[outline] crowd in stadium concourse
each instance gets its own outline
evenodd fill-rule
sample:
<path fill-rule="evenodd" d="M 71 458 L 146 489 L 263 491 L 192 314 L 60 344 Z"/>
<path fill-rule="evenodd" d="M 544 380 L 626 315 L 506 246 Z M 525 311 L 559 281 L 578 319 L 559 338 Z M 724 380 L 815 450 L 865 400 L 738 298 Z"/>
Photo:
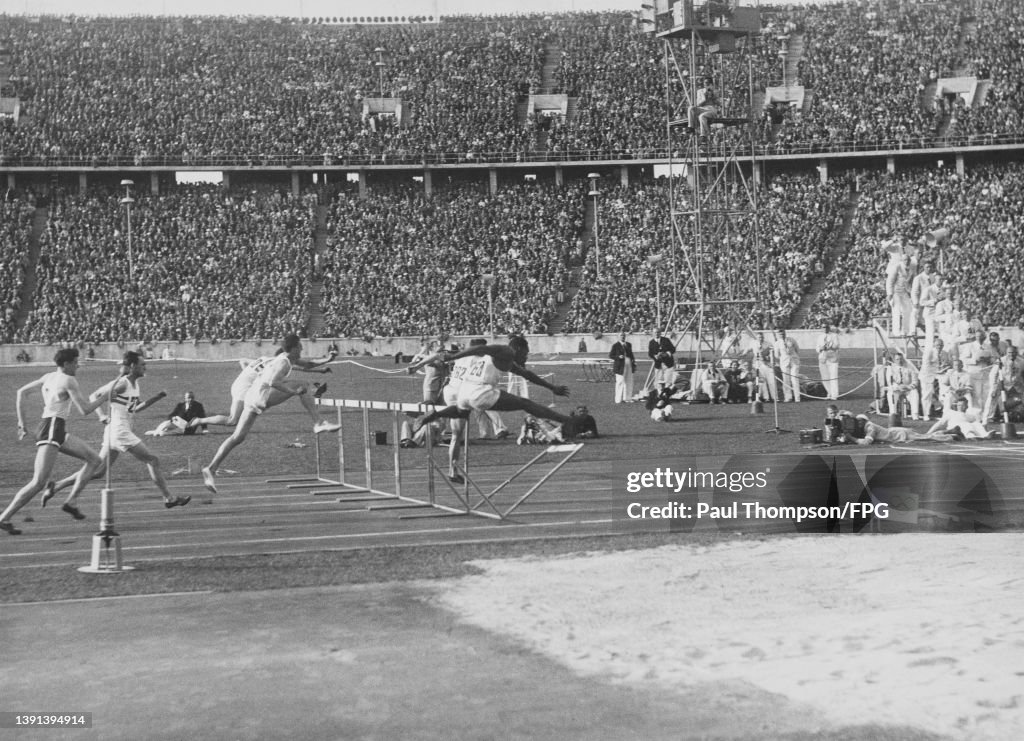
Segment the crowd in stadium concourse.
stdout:
<path fill-rule="evenodd" d="M 449 20 L 438 24 L 335 26 L 266 19 L 196 19 L 6 17 L 4 48 L 10 52 L 14 92 L 22 103 L 20 120 L 0 119 L 0 162 L 104 164 L 114 161 L 144 164 L 218 162 L 257 166 L 298 158 L 307 163 L 355 163 L 511 161 L 533 156 L 553 158 L 644 158 L 665 149 L 664 78 L 661 41 L 642 31 L 633 13 L 593 13 Z M 1024 64 L 1020 38 L 1024 23 L 1024 6 L 1011 0 L 977 0 L 969 9 L 956 0 L 929 3 L 891 3 L 876 7 L 857 2 L 761 9 L 767 32 L 757 51 L 756 88 L 781 81 L 780 35 L 805 44 L 792 82 L 808 89 L 806 109 L 783 111 L 779 121 L 759 129 L 775 152 L 930 145 L 948 142 L 982 143 L 1022 135 Z M 935 80 L 951 75 L 973 75 L 984 81 L 984 102 L 970 109 L 960 98 L 935 99 Z M 533 92 L 565 93 L 573 100 L 573 114 L 564 119 L 525 112 L 526 96 Z M 364 102 L 380 96 L 402 100 L 401 121 L 386 111 L 364 114 Z M 736 135 L 730 128 L 717 138 Z"/>
<path fill-rule="evenodd" d="M 985 97 L 984 105 L 968 108 L 958 99 L 950 131 L 954 143 L 964 145 L 994 143 L 1012 133 L 1021 134 L 1024 113 L 1024 45 L 1021 41 L 1021 34 L 1024 30 L 1024 8 L 1014 0 L 991 0 L 982 4 L 973 18 L 977 29 L 971 41 L 970 71 L 983 80 L 990 80 L 991 85 Z"/>
<path fill-rule="evenodd" d="M 1019 165 L 982 165 L 968 170 L 963 178 L 948 168 L 910 170 L 891 176 L 882 173 L 864 174 L 859 178 L 859 198 L 853 228 L 853 242 L 847 254 L 840 259 L 812 310 L 811 322 L 829 321 L 846 328 L 869 326 L 872 318 L 889 315 L 885 297 L 885 273 L 888 256 L 881 243 L 894 236 L 911 245 L 928 232 L 944 228 L 949 230 L 949 243 L 940 249 L 921 247 L 921 255 L 932 256 L 943 280 L 960 300 L 961 307 L 987 325 L 1020 325 L 1024 303 L 1024 260 L 1019 256 L 1024 214 L 1024 169 Z"/>
<path fill-rule="evenodd" d="M 138 194 L 132 210 L 131 259 L 126 238 L 126 215 L 116 192 L 94 192 L 84 196 L 64 194 L 51 200 L 48 221 L 40 239 L 41 251 L 36 271 L 37 284 L 32 309 L 17 338 L 23 341 L 48 342 L 76 339 L 92 342 L 161 339 L 270 338 L 301 329 L 307 324 L 313 241 L 312 196 L 297 200 L 275 191 L 227 194 L 215 186 L 180 186 L 156 198 Z"/>
<path fill-rule="evenodd" d="M 809 112 L 788 118 L 778 135 L 777 151 L 786 152 L 809 148 L 819 151 L 838 148 L 889 148 L 905 146 L 921 146 L 936 137 L 938 122 L 928 84 L 963 67 L 961 11 L 959 4 L 949 2 L 926 5 L 901 3 L 870 10 L 861 4 L 844 3 L 824 8 L 790 8 L 789 20 L 801 30 L 806 47 L 801 83 L 809 83 L 813 97 Z"/>
<path fill-rule="evenodd" d="M 369 155 L 374 162 L 419 158 L 421 151 L 458 153 L 470 161 L 485 152 L 515 152 L 522 149 L 527 132 L 515 124 L 517 95 L 535 76 L 538 41 L 523 24 L 456 24 L 345 28 L 277 23 L 269 20 L 195 19 L 31 19 L 7 18 L 18 88 L 28 119 L 18 126 L 8 120 L 0 128 L 0 152 L 7 159 L 28 155 L 55 161 L 70 157 L 100 165 L 124 155 L 143 165 L 169 158 L 187 163 L 206 157 L 237 163 L 265 164 L 288 155 L 340 161 L 355 153 Z M 410 126 L 401 128 L 386 114 L 363 116 L 363 101 L 381 96 L 401 98 Z"/>
<path fill-rule="evenodd" d="M 341 191 L 330 206 L 323 277 L 324 336 L 394 336 L 481 333 L 489 329 L 492 304 L 495 333 L 545 333 L 568 284 L 570 254 L 582 228 L 586 187 L 544 188 L 528 184 L 504 187 L 491 196 L 484 185 L 452 185 L 432 200 L 425 200 L 420 187 L 375 188 L 370 199 L 360 200 L 347 191 Z M 494 276 L 493 286 L 487 286 L 485 275 Z"/>
<path fill-rule="evenodd" d="M 657 290 L 661 285 L 661 317 L 667 320 L 676 295 L 681 302 L 697 300 L 690 266 L 696 265 L 695 254 L 674 246 L 677 257 L 675 285 L 671 266 L 667 182 L 661 181 L 624 187 L 602 199 L 599 209 L 599 248 L 588 258 L 580 290 L 575 296 L 565 325 L 568 332 L 642 332 L 654 327 L 658 319 Z M 841 179 L 822 187 L 815 177 L 779 175 L 762 187 L 758 228 L 763 240 L 759 251 L 755 249 L 750 221 L 741 225 L 749 231 L 734 236 L 735 242 L 728 250 L 714 245 L 704 264 L 705 299 L 750 298 L 757 296 L 758 267 L 766 309 L 755 318 L 759 326 L 787 326 L 813 278 L 823 271 L 825 252 L 837 227 L 849 186 Z M 657 276 L 647 257 L 661 255 Z M 684 308 L 681 316 L 684 322 L 690 309 Z M 601 264 L 600 279 L 596 268 L 598 256 Z"/>
<path fill-rule="evenodd" d="M 686 261 L 677 257 L 673 274 L 666 180 L 635 181 L 628 186 L 606 186 L 597 203 L 598 242 L 595 247 L 588 182 L 503 184 L 491 195 L 485 181 L 437 183 L 431 198 L 411 179 L 408 184 L 377 183 L 362 198 L 352 189 L 292 196 L 273 186 L 228 190 L 219 186 L 176 186 L 157 196 L 135 193 L 130 253 L 120 190 L 97 187 L 83 195 L 52 191 L 37 210 L 33 194 L 10 191 L 0 210 L 4 265 L 0 285 L 5 310 L 2 340 L 25 342 L 266 339 L 310 331 L 311 312 L 320 310 L 319 336 L 362 337 L 489 333 L 547 333 L 557 317 L 560 331 L 593 333 L 647 332 L 657 325 L 659 286 L 663 322 L 681 301 L 675 324 L 684 323 L 696 294 Z M 759 193 L 759 250 L 738 228 L 750 223 L 734 220 L 731 247 L 713 243 L 705 261 L 705 299 L 751 297 L 759 273 L 764 307 L 751 318 L 752 327 L 789 327 L 802 302 L 815 295 L 805 326 L 863 327 L 887 313 L 883 240 L 895 237 L 910 245 L 932 230 L 948 229 L 949 242 L 921 253 L 933 257 L 963 309 L 987 325 L 1021 325 L 1024 302 L 1024 260 L 1017 258 L 1024 211 L 1024 168 L 1019 164 L 971 165 L 961 177 L 950 167 L 860 173 L 821 184 L 816 173 L 767 175 Z M 685 180 L 673 185 L 686 198 Z M 662 256 L 656 270 L 647 258 Z"/>
<path fill-rule="evenodd" d="M 9 341 L 12 336 L 18 311 L 21 307 L 21 292 L 25 275 L 25 270 L 30 260 L 30 237 L 35 207 L 33 199 L 19 199 L 9 192 L 10 198 L 4 198 L 0 203 L 0 303 L 3 313 L 3 321 L 0 325 L 0 340 Z"/>

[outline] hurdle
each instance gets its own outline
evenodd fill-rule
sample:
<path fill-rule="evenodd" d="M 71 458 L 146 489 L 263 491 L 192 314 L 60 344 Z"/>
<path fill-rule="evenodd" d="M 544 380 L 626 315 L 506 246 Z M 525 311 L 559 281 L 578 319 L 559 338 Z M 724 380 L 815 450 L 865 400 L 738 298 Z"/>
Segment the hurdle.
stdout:
<path fill-rule="evenodd" d="M 506 479 L 488 492 L 483 491 L 471 477 L 468 470 L 468 459 L 465 466 L 460 472 L 465 480 L 465 489 L 461 495 L 456 491 L 456 496 L 466 509 L 461 509 L 435 505 L 441 512 L 434 514 L 419 515 L 419 517 L 435 517 L 467 514 L 504 521 L 577 454 L 583 447 L 582 443 L 563 444 L 548 445 Z M 547 456 L 565 453 L 563 457 L 556 459 L 552 468 L 548 471 L 524 493 L 503 509 L 495 500 L 498 495 L 529 469 Z M 472 503 L 473 495 L 470 490 L 475 491 L 476 502 Z M 436 463 L 431 457 L 430 466 L 437 467 Z M 484 511 L 485 504 L 490 511 Z"/>
<path fill-rule="evenodd" d="M 613 381 L 615 377 L 613 370 L 613 361 L 609 359 L 577 358 L 572 361 L 576 366 L 581 366 L 584 376 L 583 378 L 576 378 L 575 381 L 594 383 Z"/>
<path fill-rule="evenodd" d="M 465 482 L 458 486 L 449 481 L 445 471 L 434 457 L 433 434 L 425 434 L 426 498 L 411 496 L 405 491 L 400 445 L 402 416 L 409 413 L 425 414 L 438 408 L 431 404 L 348 399 L 317 399 L 317 406 L 335 409 L 339 426 L 337 440 L 339 449 L 337 478 L 325 472 L 318 434 L 316 445 L 316 485 L 299 484 L 295 487 L 314 488 L 321 485 L 345 488 L 341 492 L 331 489 L 311 491 L 312 495 L 364 493 L 364 497 L 344 497 L 337 501 L 346 502 L 392 500 L 388 503 L 367 507 L 374 510 L 399 509 L 432 509 L 437 511 L 420 516 L 439 516 L 470 515 L 499 520 L 506 520 L 584 447 L 581 443 L 548 445 L 492 490 L 486 491 L 471 479 L 469 468 L 469 424 L 463 427 L 463 459 L 459 471 Z M 387 412 L 391 414 L 393 471 L 393 491 L 384 490 L 376 478 L 373 467 L 370 416 L 370 411 Z M 347 480 L 343 410 L 360 411 L 363 454 L 363 483 L 359 485 Z M 549 471 L 510 504 L 498 503 L 496 498 L 533 466 L 549 455 L 560 456 Z M 456 506 L 438 501 L 436 481 L 437 473 L 455 499 Z"/>
<path fill-rule="evenodd" d="M 315 495 L 335 494 L 339 492 L 324 491 L 321 487 L 343 487 L 351 493 L 358 493 L 367 492 L 369 488 L 348 483 L 345 479 L 345 459 L 342 420 L 342 412 L 343 408 L 339 406 L 336 411 L 336 422 L 339 426 L 338 433 L 338 465 L 339 475 L 336 479 L 329 476 L 325 469 L 320 434 L 314 434 L 315 471 L 312 477 L 295 477 L 267 479 L 265 483 L 280 484 L 285 484 L 287 489 L 320 489 L 311 493 Z M 368 430 L 368 417 L 364 425 Z M 317 399 L 318 406 L 321 400 Z"/>
<path fill-rule="evenodd" d="M 344 487 L 351 493 L 364 492 L 371 495 L 366 498 L 369 502 L 380 497 L 402 498 L 402 472 L 399 443 L 401 432 L 402 415 L 411 412 L 421 416 L 437 408 L 430 404 L 344 399 L 328 399 L 320 398 L 315 401 L 319 407 L 335 408 L 336 412 L 338 452 L 337 462 L 338 470 L 337 477 L 332 477 L 325 469 L 321 440 L 324 434 L 316 435 L 315 446 L 315 477 L 307 480 L 312 483 L 295 484 L 288 488 L 308 488 L 315 489 L 324 485 Z M 372 458 L 370 411 L 382 411 L 392 413 L 391 431 L 394 465 L 394 492 L 376 487 Z M 361 486 L 346 479 L 345 428 L 342 412 L 346 410 L 361 412 L 361 434 L 363 450 L 363 472 L 364 482 Z M 314 495 L 339 493 L 336 491 L 312 491 Z"/>

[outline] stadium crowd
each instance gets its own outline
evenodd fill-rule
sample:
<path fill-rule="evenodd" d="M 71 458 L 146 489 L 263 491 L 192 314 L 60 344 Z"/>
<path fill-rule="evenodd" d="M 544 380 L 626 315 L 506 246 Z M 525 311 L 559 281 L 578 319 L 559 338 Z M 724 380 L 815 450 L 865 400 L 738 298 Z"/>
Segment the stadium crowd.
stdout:
<path fill-rule="evenodd" d="M 20 95 L 24 100 L 26 120 L 17 125 L 7 120 L 0 129 L 0 150 L 6 162 L 29 156 L 48 164 L 65 160 L 100 165 L 116 160 L 144 164 L 172 161 L 190 164 L 207 158 L 237 164 L 269 164 L 291 156 L 342 161 L 356 153 L 373 162 L 419 160 L 423 151 L 457 153 L 470 161 L 485 152 L 515 152 L 522 149 L 528 133 L 515 125 L 517 95 L 530 81 L 537 51 L 526 27 L 509 22 L 497 30 L 481 24 L 408 25 L 341 29 L 280 23 L 267 19 L 156 19 L 22 18 L 7 18 Z M 388 113 L 363 114 L 363 102 L 370 97 L 401 97 L 407 126 L 397 126 Z"/>
<path fill-rule="evenodd" d="M 568 283 L 569 252 L 581 229 L 585 204 L 583 185 L 549 189 L 528 184 L 503 187 L 491 196 L 481 185 L 453 185 L 432 201 L 407 186 L 377 189 L 368 200 L 360 200 L 343 190 L 330 206 L 323 272 L 324 335 L 343 336 L 477 334 L 490 329 L 493 304 L 493 328 L 497 334 L 545 332 Z M 487 286 L 486 275 L 493 276 L 493 285 Z"/>
<path fill-rule="evenodd" d="M 32 308 L 16 339 L 31 342 L 55 342 L 74 338 L 90 342 L 168 339 L 273 338 L 307 325 L 312 259 L 313 225 L 311 206 L 316 196 L 296 200 L 275 191 L 228 194 L 214 186 L 180 186 L 156 198 L 137 194 L 132 213 L 131 255 L 125 233 L 126 215 L 116 191 L 98 191 L 85 195 L 57 194 L 50 203 L 48 224 L 40 237 L 41 254 L 35 270 L 37 283 Z"/>
<path fill-rule="evenodd" d="M 563 159 L 644 158 L 665 150 L 664 80 L 660 40 L 642 32 L 633 13 L 594 13 L 566 15 L 452 19 L 439 23 L 380 26 L 329 26 L 273 19 L 5 17 L 4 27 L 22 109 L 20 119 L 0 120 L 0 163 L 104 165 L 214 162 L 257 166 L 280 163 L 508 162 L 530 157 Z M 954 0 L 929 3 L 890 3 L 878 7 L 852 2 L 765 9 L 766 26 L 804 41 L 794 82 L 809 89 L 806 110 L 787 112 L 766 132 L 773 152 L 930 146 L 950 142 L 1017 139 L 1024 106 L 1020 28 L 1024 27 L 1024 8 L 1010 0 L 977 0 L 970 11 Z M 572 116 L 552 119 L 522 112 L 527 94 L 541 90 L 545 67 L 554 66 L 552 91 L 574 99 Z M 935 81 L 950 75 L 975 75 L 985 82 L 984 102 L 972 109 L 935 99 Z M 759 53 L 758 86 L 778 81 L 775 37 L 767 34 Z M 401 99 L 401 114 L 363 108 L 375 97 Z"/>
<path fill-rule="evenodd" d="M 888 256 L 882 246 L 882 241 L 894 237 L 912 245 L 931 230 L 949 229 L 950 244 L 934 248 L 921 247 L 921 253 L 933 257 L 943 282 L 956 292 L 964 310 L 979 318 L 984 325 L 1021 325 L 1024 278 L 1024 266 L 1015 249 L 1021 230 L 1021 215 L 1024 211 L 1024 169 L 1014 163 L 974 167 L 962 177 L 948 168 L 917 169 L 900 172 L 895 177 L 878 173 L 862 173 L 851 248 L 839 261 L 813 308 L 809 319 L 814 323 L 829 320 L 845 328 L 869 326 L 871 318 L 888 314 L 885 298 L 885 270 Z"/>
<path fill-rule="evenodd" d="M 640 332 L 655 326 L 659 315 L 667 321 L 676 295 L 682 303 L 698 299 L 690 266 L 697 265 L 692 249 L 686 254 L 668 241 L 669 199 L 666 181 L 623 187 L 603 200 L 599 208 L 599 239 L 600 279 L 594 259 L 588 259 L 580 290 L 575 296 L 564 327 L 570 332 Z M 822 271 L 825 252 L 842 215 L 842 205 L 849 188 L 844 179 L 835 179 L 824 187 L 809 175 L 779 175 L 761 188 L 758 231 L 762 236 L 760 249 L 754 248 L 753 222 L 731 218 L 729 228 L 740 227 L 741 232 L 724 231 L 717 236 L 733 240 L 733 248 L 712 247 L 704 264 L 705 299 L 752 299 L 758 295 L 757 278 L 766 309 L 753 319 L 759 327 L 787 326 L 814 277 Z M 692 310 L 685 307 L 673 321 L 685 323 Z M 675 188 L 684 192 L 676 198 L 688 198 L 685 183 L 680 180 Z M 648 256 L 662 256 L 655 269 Z M 671 266 L 673 249 L 677 255 L 675 275 Z M 660 313 L 656 302 L 659 283 L 661 296 Z M 591 234 L 582 244 L 592 246 Z"/>
<path fill-rule="evenodd" d="M 0 326 L 0 340 L 9 342 L 12 338 L 18 311 L 21 307 L 22 298 L 21 294 L 27 268 L 30 264 L 30 239 L 35 207 L 34 198 L 18 198 L 9 192 L 10 198 L 4 198 L 0 203 L 0 303 L 3 313 L 3 322 Z"/>
<path fill-rule="evenodd" d="M 697 298 L 682 254 L 672 275 L 666 179 L 608 188 L 597 203 L 598 243 L 595 249 L 587 182 L 571 181 L 566 185 L 504 184 L 492 195 L 484 182 L 449 182 L 427 199 L 421 183 L 375 185 L 362 200 L 354 189 L 342 188 L 324 203 L 323 223 L 314 191 L 297 198 L 271 187 L 228 190 L 219 186 L 177 186 L 158 196 L 138 194 L 133 208 L 130 258 L 119 190 L 98 188 L 83 195 L 52 192 L 34 263 L 31 232 L 36 204 L 31 193 L 4 201 L 0 209 L 5 268 L 0 284 L 5 313 L 3 340 L 32 342 L 259 339 L 308 330 L 312 311 L 321 310 L 318 335 L 356 337 L 486 333 L 493 324 L 496 334 L 550 332 L 555 317 L 565 317 L 559 330 L 589 333 L 644 332 L 656 326 L 659 314 L 666 321 L 674 303 Z M 814 174 L 770 174 L 759 193 L 759 253 L 740 230 L 730 233 L 734 248 L 711 250 L 705 263 L 706 297 L 752 296 L 759 272 L 765 308 L 748 319 L 752 327 L 789 327 L 817 277 L 823 282 L 804 326 L 861 327 L 886 314 L 884 241 L 894 237 L 912 245 L 932 229 L 949 229 L 950 242 L 920 252 L 934 258 L 943 283 L 955 292 L 963 310 L 986 326 L 1024 324 L 1024 265 L 1015 255 L 1024 201 L 1024 169 L 1018 164 L 974 165 L 962 177 L 950 168 L 909 169 L 894 175 L 865 171 L 821 185 Z M 848 250 L 838 241 L 849 198 L 854 200 Z M 578 291 L 568 302 L 574 266 L 580 266 Z M 683 305 L 673 323 L 685 323 L 691 310 Z M 682 179 L 675 184 L 678 199 L 690 196 Z M 25 306 L 26 279 L 31 275 L 35 289 Z M 661 255 L 656 271 L 648 258 Z"/>

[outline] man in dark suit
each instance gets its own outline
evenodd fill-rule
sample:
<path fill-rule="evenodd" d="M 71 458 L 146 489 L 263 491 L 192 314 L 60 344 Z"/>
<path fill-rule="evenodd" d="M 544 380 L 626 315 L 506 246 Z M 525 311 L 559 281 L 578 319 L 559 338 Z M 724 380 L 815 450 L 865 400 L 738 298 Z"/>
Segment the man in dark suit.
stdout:
<path fill-rule="evenodd" d="M 676 373 L 674 368 L 676 347 L 668 337 L 663 336 L 660 330 L 656 330 L 654 339 L 649 342 L 648 354 L 654 363 L 654 374 L 652 380 L 655 388 L 660 389 L 675 385 Z"/>
<path fill-rule="evenodd" d="M 609 357 L 613 362 L 613 370 L 615 378 L 614 403 L 630 403 L 633 399 L 633 374 L 636 369 L 636 363 L 631 344 L 623 331 L 619 336 L 619 340 L 614 343 L 609 353 Z"/>
<path fill-rule="evenodd" d="M 201 428 L 203 435 L 208 432 L 206 424 L 194 427 L 188 425 L 191 420 L 205 417 L 206 413 L 202 404 L 195 400 L 193 391 L 186 391 L 183 400 L 176 405 L 166 420 L 153 430 L 147 431 L 145 435 L 158 436 L 181 433 L 187 435 L 195 434 Z"/>

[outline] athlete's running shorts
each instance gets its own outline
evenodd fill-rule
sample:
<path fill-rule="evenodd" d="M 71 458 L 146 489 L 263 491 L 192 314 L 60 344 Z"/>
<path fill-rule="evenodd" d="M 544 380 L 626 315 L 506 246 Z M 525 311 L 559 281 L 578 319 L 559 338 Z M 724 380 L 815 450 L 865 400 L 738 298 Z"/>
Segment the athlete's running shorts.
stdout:
<path fill-rule="evenodd" d="M 124 427 L 119 425 L 115 425 L 108 430 L 104 430 L 104 445 L 109 440 L 111 449 L 120 452 L 126 452 L 142 441 L 137 437 L 130 428 Z"/>
<path fill-rule="evenodd" d="M 467 383 L 463 383 L 459 389 L 457 403 L 459 408 L 465 410 L 490 410 L 497 403 L 501 393 L 500 389 L 490 385 Z"/>
<path fill-rule="evenodd" d="M 35 434 L 37 442 L 37 446 L 46 445 L 52 445 L 59 448 L 63 445 L 67 437 L 66 422 L 64 418 L 58 417 L 42 418 L 37 428 Z"/>

